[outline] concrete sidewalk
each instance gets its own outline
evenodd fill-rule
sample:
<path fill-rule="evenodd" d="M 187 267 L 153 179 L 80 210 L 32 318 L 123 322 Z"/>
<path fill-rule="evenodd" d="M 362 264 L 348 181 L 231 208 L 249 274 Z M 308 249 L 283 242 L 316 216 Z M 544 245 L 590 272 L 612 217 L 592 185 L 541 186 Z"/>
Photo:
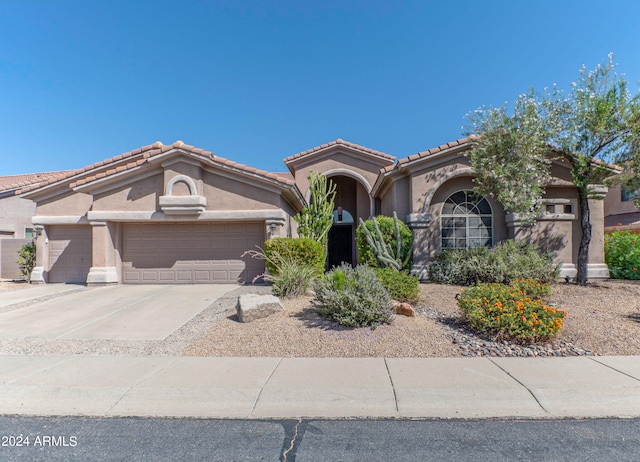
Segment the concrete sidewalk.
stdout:
<path fill-rule="evenodd" d="M 500 358 L 437 358 L 429 359 L 357 358 L 239 358 L 0 355 L 0 415 L 156 416 L 222 418 L 535 418 L 640 417 L 640 357 Z"/>

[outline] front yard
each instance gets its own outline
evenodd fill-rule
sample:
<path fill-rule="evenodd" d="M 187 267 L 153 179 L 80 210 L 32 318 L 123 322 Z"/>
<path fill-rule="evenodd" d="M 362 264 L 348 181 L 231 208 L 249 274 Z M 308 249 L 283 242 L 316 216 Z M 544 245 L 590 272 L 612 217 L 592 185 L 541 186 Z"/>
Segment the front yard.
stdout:
<path fill-rule="evenodd" d="M 561 333 L 548 344 L 531 348 L 520 348 L 505 344 L 494 344 L 491 340 L 475 336 L 460 322 L 460 312 L 455 297 L 462 287 L 434 284 L 421 284 L 421 300 L 417 306 L 418 316 L 411 318 L 396 316 L 393 324 L 380 326 L 373 330 L 369 328 L 346 328 L 326 320 L 314 312 L 310 296 L 284 300 L 285 312 L 267 318 L 244 324 L 237 321 L 234 301 L 229 298 L 226 312 L 205 334 L 194 340 L 182 351 L 184 355 L 202 356 L 355 357 L 361 356 L 408 357 L 442 357 L 488 355 L 535 356 L 588 354 L 603 355 L 640 355 L 640 283 L 613 280 L 585 287 L 555 283 L 551 300 L 568 313 Z M 269 293 L 268 286 L 257 289 Z"/>

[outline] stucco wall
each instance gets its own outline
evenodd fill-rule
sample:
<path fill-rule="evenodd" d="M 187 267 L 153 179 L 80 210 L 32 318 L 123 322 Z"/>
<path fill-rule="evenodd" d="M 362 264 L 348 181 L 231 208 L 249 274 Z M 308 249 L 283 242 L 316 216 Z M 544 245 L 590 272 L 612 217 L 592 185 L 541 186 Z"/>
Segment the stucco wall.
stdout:
<path fill-rule="evenodd" d="M 4 197 L 0 197 L 0 236 L 11 238 L 25 238 L 25 228 L 33 228 L 31 219 L 36 214 L 36 206 L 34 202 L 30 200 L 21 198 L 12 194 Z"/>
<path fill-rule="evenodd" d="M 51 198 L 38 200 L 37 207 L 37 215 L 46 216 L 84 216 L 91 207 L 92 203 L 92 196 L 89 194 L 69 190 L 64 193 Z"/>
<path fill-rule="evenodd" d="M 207 172 L 203 173 L 203 188 L 204 194 L 207 199 L 207 210 L 275 209 L 279 207 L 280 201 L 280 192 L 273 191 L 240 181 L 239 178 L 232 178 Z"/>
<path fill-rule="evenodd" d="M 604 204 L 605 216 L 628 213 L 638 212 L 638 208 L 635 205 L 633 200 L 625 201 L 621 200 L 621 186 L 613 186 L 609 188 L 604 200 Z"/>
<path fill-rule="evenodd" d="M 339 172 L 351 171 L 356 173 L 366 180 L 370 189 L 376 181 L 381 166 L 387 164 L 374 163 L 365 158 L 357 158 L 344 152 L 335 152 L 329 157 L 324 157 L 312 158 L 302 161 L 296 166 L 295 175 L 296 184 L 305 197 L 309 188 L 308 177 L 310 171 L 314 171 L 322 173 L 338 171 L 336 174 L 345 174 Z"/>
<path fill-rule="evenodd" d="M 0 239 L 0 278 L 5 279 L 23 279 L 24 277 L 21 273 L 17 263 L 18 255 L 18 251 L 23 245 L 28 244 L 33 240 L 30 239 Z"/>
<path fill-rule="evenodd" d="M 159 171 L 158 174 L 138 180 L 132 179 L 130 183 L 115 187 L 114 189 L 104 192 L 95 195 L 93 209 L 95 211 L 155 211 L 158 207 L 158 197 L 163 194 L 164 186 L 164 180 L 163 173 Z"/>

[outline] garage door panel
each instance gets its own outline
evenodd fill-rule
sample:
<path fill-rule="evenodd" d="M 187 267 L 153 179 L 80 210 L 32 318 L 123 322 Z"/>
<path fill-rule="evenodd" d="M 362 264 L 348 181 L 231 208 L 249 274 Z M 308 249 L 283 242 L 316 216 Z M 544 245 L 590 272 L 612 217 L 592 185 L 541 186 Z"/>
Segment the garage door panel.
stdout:
<path fill-rule="evenodd" d="M 245 251 L 264 244 L 264 223 L 175 223 L 173 224 L 130 224 L 125 227 L 123 241 L 123 283 L 179 283 L 246 282 L 264 271 L 264 262 L 241 256 Z"/>

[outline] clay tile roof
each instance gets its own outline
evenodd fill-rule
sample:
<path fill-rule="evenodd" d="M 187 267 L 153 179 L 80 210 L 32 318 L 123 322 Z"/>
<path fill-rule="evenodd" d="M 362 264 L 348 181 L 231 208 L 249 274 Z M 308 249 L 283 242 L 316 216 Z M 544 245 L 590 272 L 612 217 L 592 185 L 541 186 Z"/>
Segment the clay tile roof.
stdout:
<path fill-rule="evenodd" d="M 76 170 L 66 170 L 60 171 L 14 175 L 0 177 L 0 191 L 14 190 L 37 184 L 64 177 L 69 174 L 76 172 Z"/>
<path fill-rule="evenodd" d="M 284 162 L 287 163 L 300 158 L 320 151 L 332 146 L 339 145 L 347 146 L 389 161 L 395 161 L 395 157 L 391 155 L 378 151 L 353 143 L 340 139 L 329 142 L 308 150 L 295 154 L 284 159 Z"/>
<path fill-rule="evenodd" d="M 104 178 L 133 169 L 143 164 L 150 158 L 174 149 L 179 149 L 195 153 L 208 158 L 214 162 L 234 169 L 261 176 L 291 186 L 295 185 L 293 178 L 289 175 L 267 172 L 216 156 L 211 152 L 186 144 L 180 140 L 170 145 L 164 145 L 160 142 L 154 143 L 87 166 L 79 170 L 60 172 L 60 175 L 53 177 L 47 177 L 46 181 L 41 182 L 35 185 L 29 185 L 17 192 L 24 193 L 81 174 L 89 174 L 69 184 L 72 188 L 86 184 L 96 180 Z M 116 163 L 135 156 L 140 157 L 125 163 L 121 163 L 105 170 L 105 166 Z M 92 172 L 102 166 L 103 170 L 96 172 Z"/>
<path fill-rule="evenodd" d="M 66 172 L 66 174 L 35 184 L 29 185 L 16 192 L 19 193 L 24 193 L 70 178 L 79 174 L 85 173 L 131 156 L 152 151 L 157 151 L 158 147 L 162 146 L 162 143 L 157 142 L 152 145 L 144 146 L 133 151 L 130 151 L 111 158 L 100 161 L 80 169 Z M 71 188 L 91 181 L 97 177 L 91 176 L 84 181 L 79 180 L 71 184 Z"/>
<path fill-rule="evenodd" d="M 397 165 L 400 165 L 420 159 L 428 157 L 446 150 L 452 148 L 465 145 L 469 143 L 469 138 L 461 138 L 463 139 L 456 140 L 425 151 L 420 152 L 398 160 Z M 392 170 L 387 167 L 385 170 L 386 171 Z"/>

